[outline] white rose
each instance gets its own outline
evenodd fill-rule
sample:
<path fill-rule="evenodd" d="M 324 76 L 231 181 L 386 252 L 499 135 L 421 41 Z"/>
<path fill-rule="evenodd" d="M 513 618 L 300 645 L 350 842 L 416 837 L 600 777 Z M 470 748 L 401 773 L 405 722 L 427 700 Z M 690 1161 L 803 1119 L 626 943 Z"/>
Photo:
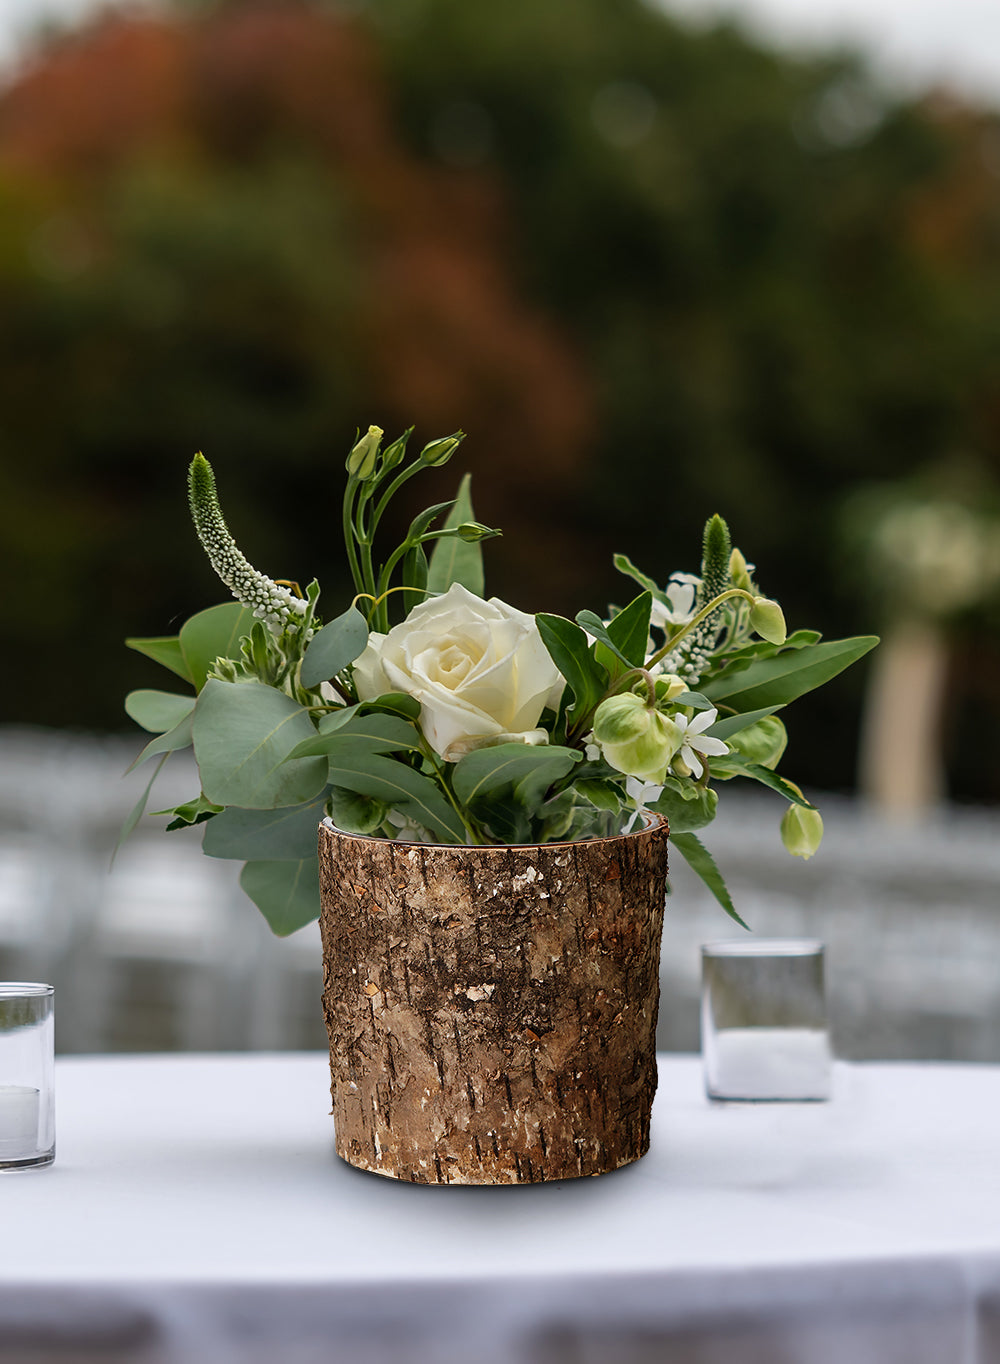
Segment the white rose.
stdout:
<path fill-rule="evenodd" d="M 407 619 L 384 635 L 373 631 L 367 647 L 354 665 L 354 678 L 360 700 L 369 700 L 392 690 L 406 693 L 421 701 L 421 726 L 431 746 L 447 761 L 456 761 L 472 749 L 501 742 L 544 743 L 548 735 L 536 726 L 548 700 L 562 691 L 563 681 L 542 641 L 533 617 L 494 598 L 486 602 L 456 583 L 443 595 L 415 606 Z"/>

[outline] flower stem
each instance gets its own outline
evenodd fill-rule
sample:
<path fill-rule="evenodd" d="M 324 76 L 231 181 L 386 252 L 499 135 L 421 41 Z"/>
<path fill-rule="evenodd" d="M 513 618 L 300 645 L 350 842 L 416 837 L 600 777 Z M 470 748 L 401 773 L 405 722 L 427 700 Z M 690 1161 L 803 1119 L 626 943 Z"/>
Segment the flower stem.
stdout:
<path fill-rule="evenodd" d="M 646 667 L 650 668 L 661 661 L 669 654 L 710 615 L 723 603 L 734 598 L 741 598 L 752 605 L 755 599 L 754 595 L 740 588 L 731 588 L 717 596 L 684 625 L 682 629 L 668 640 L 646 663 Z"/>

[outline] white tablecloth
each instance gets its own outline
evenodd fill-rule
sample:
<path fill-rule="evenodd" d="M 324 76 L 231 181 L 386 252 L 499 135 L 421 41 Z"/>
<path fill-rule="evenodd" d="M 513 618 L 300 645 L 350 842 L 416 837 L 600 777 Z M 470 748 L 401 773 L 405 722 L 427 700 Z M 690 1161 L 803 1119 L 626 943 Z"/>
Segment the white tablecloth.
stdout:
<path fill-rule="evenodd" d="M 351 1169 L 333 1155 L 326 1059 L 317 1055 L 66 1058 L 57 1064 L 57 1161 L 49 1170 L 0 1176 L 0 1359 L 5 1364 L 326 1364 L 799 1364 L 982 1364 L 1000 1360 L 1000 1067 L 921 1065 L 840 1066 L 831 1104 L 712 1106 L 704 1099 L 697 1060 L 662 1056 L 650 1155 L 610 1176 L 525 1187 L 478 1188 L 409 1186 Z"/>

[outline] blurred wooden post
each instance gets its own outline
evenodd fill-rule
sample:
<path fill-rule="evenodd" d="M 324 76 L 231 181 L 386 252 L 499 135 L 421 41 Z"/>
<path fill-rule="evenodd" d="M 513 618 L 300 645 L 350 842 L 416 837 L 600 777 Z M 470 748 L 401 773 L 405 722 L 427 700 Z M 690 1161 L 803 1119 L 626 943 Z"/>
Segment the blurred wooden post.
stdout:
<path fill-rule="evenodd" d="M 945 778 L 941 749 L 941 726 L 948 661 L 946 634 L 936 622 L 911 617 L 888 630 L 876 652 L 864 712 L 859 780 L 863 796 L 883 815 L 896 822 L 915 822 L 946 797 Z"/>

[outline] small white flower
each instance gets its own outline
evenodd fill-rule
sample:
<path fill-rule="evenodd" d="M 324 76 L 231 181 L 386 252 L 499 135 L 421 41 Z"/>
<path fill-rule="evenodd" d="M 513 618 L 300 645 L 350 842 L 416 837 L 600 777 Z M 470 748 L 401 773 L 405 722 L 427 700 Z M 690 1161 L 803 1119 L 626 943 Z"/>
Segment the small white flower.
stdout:
<path fill-rule="evenodd" d="M 658 800 L 663 792 L 663 786 L 652 782 L 648 782 L 636 777 L 628 776 L 625 785 L 627 795 L 639 809 Z"/>
<path fill-rule="evenodd" d="M 680 714 L 673 717 L 675 723 L 682 732 L 683 741 L 677 757 L 688 767 L 695 778 L 700 778 L 705 768 L 697 755 L 712 756 L 723 755 L 730 750 L 725 742 L 702 733 L 714 723 L 717 717 L 717 710 L 713 708 L 697 714 L 691 721 Z"/>
<path fill-rule="evenodd" d="M 652 601 L 651 623 L 664 630 L 668 625 L 683 625 L 695 615 L 695 602 L 697 590 L 700 585 L 700 579 L 693 575 L 679 572 L 671 575 L 664 592 L 667 599 L 667 605 L 657 600 Z"/>

